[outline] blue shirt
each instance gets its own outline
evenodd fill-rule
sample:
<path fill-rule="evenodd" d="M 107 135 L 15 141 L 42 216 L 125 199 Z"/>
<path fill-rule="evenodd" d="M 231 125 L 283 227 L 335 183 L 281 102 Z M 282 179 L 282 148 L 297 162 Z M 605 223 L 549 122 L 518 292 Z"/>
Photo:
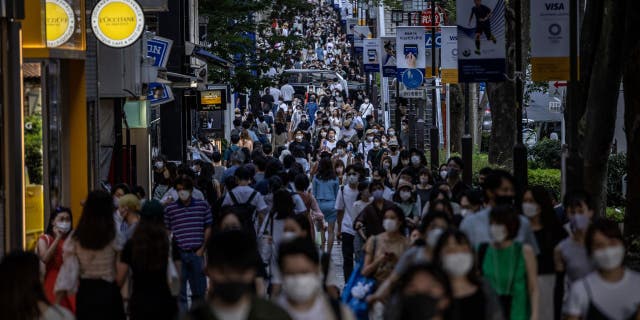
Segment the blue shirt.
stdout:
<path fill-rule="evenodd" d="M 474 214 L 466 216 L 460 225 L 460 230 L 465 233 L 474 247 L 478 247 L 482 243 L 490 243 L 492 242 L 490 234 L 490 214 L 491 208 L 489 207 L 481 210 Z M 521 215 L 520 216 L 520 227 L 517 235 L 514 240 L 526 244 L 530 245 L 533 249 L 536 256 L 539 252 L 539 248 L 534 234 L 527 218 Z"/>
<path fill-rule="evenodd" d="M 188 206 L 183 205 L 182 201 L 176 201 L 165 208 L 165 215 L 164 219 L 166 227 L 173 233 L 173 238 L 180 249 L 185 250 L 196 250 L 203 246 L 205 230 L 212 224 L 212 216 L 210 207 L 206 201 L 195 199 L 192 198 Z"/>

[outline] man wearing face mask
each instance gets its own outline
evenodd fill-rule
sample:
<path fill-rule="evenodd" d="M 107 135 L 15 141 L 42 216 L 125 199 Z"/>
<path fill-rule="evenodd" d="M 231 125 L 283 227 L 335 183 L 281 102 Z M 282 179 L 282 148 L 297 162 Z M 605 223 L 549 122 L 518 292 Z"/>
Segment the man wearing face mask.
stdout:
<path fill-rule="evenodd" d="M 466 216 L 462 221 L 459 229 L 465 233 L 475 248 L 482 243 L 491 242 L 489 223 L 489 217 L 492 208 L 498 205 L 513 205 L 515 194 L 515 180 L 511 174 L 503 170 L 495 170 L 486 178 L 484 187 L 485 197 L 487 204 L 485 208 L 475 214 Z M 517 235 L 514 240 L 529 245 L 533 248 L 535 254 L 539 254 L 539 250 L 535 236 L 528 220 L 525 216 L 519 214 L 520 226 Z"/>
<path fill-rule="evenodd" d="M 464 168 L 464 164 L 461 158 L 456 156 L 450 158 L 447 162 L 447 169 L 446 182 L 450 187 L 452 194 L 452 201 L 459 203 L 461 195 L 467 190 L 471 188 L 464 183 L 461 178 L 462 171 Z"/>
<path fill-rule="evenodd" d="M 359 183 L 364 176 L 365 170 L 359 163 L 346 167 L 346 184 L 340 188 L 336 197 L 335 209 L 337 210 L 337 233 L 338 240 L 342 240 L 343 270 L 345 279 L 348 279 L 353 270 L 354 256 L 354 252 L 359 258 L 359 251 L 355 251 L 354 247 L 360 248 L 362 244 L 353 227 L 353 222 L 356 218 L 356 214 L 352 204 L 356 202 L 359 192 L 357 188 Z"/>
<path fill-rule="evenodd" d="M 211 232 L 212 214 L 211 209 L 206 201 L 192 198 L 193 183 L 190 177 L 182 176 L 176 180 L 175 185 L 179 199 L 165 207 L 165 224 L 167 228 L 173 235 L 173 241 L 177 246 L 182 266 L 181 288 L 179 304 L 182 311 L 189 309 L 187 305 L 188 300 L 186 286 L 188 280 L 191 289 L 192 301 L 198 301 L 205 297 L 206 281 L 202 269 L 204 261 L 203 257 L 206 244 Z"/>
<path fill-rule="evenodd" d="M 364 155 L 368 155 L 370 150 L 374 149 L 374 140 L 375 134 L 373 130 L 374 129 L 370 129 L 366 131 L 366 138 L 359 144 L 357 152 L 361 153 Z M 367 166 L 368 168 L 368 163 Z"/>
<path fill-rule="evenodd" d="M 210 283 L 210 291 L 206 302 L 197 304 L 183 319 L 188 320 L 224 320 L 228 319 L 257 320 L 290 320 L 291 318 L 284 310 L 272 303 L 256 296 L 252 288 L 257 272 L 257 263 L 260 259 L 255 239 L 239 230 L 234 230 L 215 233 L 207 244 L 207 266 L 206 270 Z"/>
<path fill-rule="evenodd" d="M 354 226 L 356 230 L 364 229 L 364 233 L 367 238 L 374 235 L 377 235 L 385 231 L 383 224 L 384 213 L 389 209 L 396 206 L 393 202 L 385 199 L 384 196 L 384 185 L 379 181 L 373 181 L 369 186 L 369 190 L 373 198 L 373 202 L 364 208 L 355 220 Z"/>
<path fill-rule="evenodd" d="M 365 118 L 373 113 L 373 104 L 371 104 L 368 97 L 366 97 L 360 107 L 359 110 L 361 113 L 363 118 L 364 116 Z"/>
<path fill-rule="evenodd" d="M 294 320 L 315 319 L 337 320 L 342 319 L 346 320 L 355 319 L 350 309 L 343 305 L 339 301 L 330 299 L 323 290 L 323 279 L 320 267 L 320 260 L 318 252 L 311 242 L 302 238 L 298 238 L 284 243 L 279 247 L 278 261 L 283 277 L 283 293 L 276 301 Z"/>

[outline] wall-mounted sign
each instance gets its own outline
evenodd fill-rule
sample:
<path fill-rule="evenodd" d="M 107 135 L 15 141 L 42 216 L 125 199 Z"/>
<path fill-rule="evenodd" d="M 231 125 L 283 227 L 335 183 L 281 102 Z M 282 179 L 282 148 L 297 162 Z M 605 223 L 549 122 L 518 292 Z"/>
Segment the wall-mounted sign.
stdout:
<path fill-rule="evenodd" d="M 46 38 L 48 47 L 57 47 L 62 45 L 68 41 L 73 35 L 75 28 L 75 17 L 73 9 L 67 1 L 63 0 L 46 0 L 45 21 L 46 19 Z"/>
<path fill-rule="evenodd" d="M 162 67 L 166 67 L 169 55 L 172 47 L 173 41 L 169 39 L 157 36 L 155 36 L 147 41 L 147 56 L 154 58 L 153 66 Z"/>
<path fill-rule="evenodd" d="M 198 111 L 203 111 L 226 110 L 226 90 L 222 89 L 215 89 L 211 90 L 200 91 L 200 101 Z"/>
<path fill-rule="evenodd" d="M 138 40 L 143 33 L 144 29 L 144 14 L 141 6 L 134 0 L 101 0 L 94 8 L 91 17 L 91 21 L 92 29 L 98 40 L 109 47 L 120 48 L 126 47 Z"/>

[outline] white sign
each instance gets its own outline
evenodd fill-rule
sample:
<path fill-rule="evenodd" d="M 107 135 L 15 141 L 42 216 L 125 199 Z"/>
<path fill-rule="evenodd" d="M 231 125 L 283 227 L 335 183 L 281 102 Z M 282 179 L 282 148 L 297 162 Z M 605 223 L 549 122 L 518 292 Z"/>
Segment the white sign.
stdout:
<path fill-rule="evenodd" d="M 441 58 L 441 77 L 443 83 L 458 83 L 458 58 L 457 35 L 457 27 L 442 27 L 441 33 L 442 37 Z"/>
<path fill-rule="evenodd" d="M 365 72 L 372 72 L 376 73 L 380 72 L 380 38 L 374 39 L 365 39 L 363 42 L 363 66 Z"/>
<path fill-rule="evenodd" d="M 92 29 L 97 39 L 102 43 L 110 47 L 121 48 L 129 46 L 139 39 L 144 31 L 145 21 L 144 12 L 136 0 L 101 0 L 94 8 L 91 15 L 91 23 Z"/>
<path fill-rule="evenodd" d="M 569 70 L 570 39 L 569 34 L 570 21 L 569 12 L 569 0 L 550 0 L 548 1 L 531 1 L 531 24 L 536 28 L 531 28 L 531 51 L 532 73 L 533 80 L 538 81 L 563 80 L 568 80 Z"/>
<path fill-rule="evenodd" d="M 397 27 L 396 42 L 397 64 L 398 69 L 410 69 L 415 68 L 420 69 L 424 69 L 426 64 L 425 61 L 425 29 L 421 26 L 412 26 L 408 27 Z"/>

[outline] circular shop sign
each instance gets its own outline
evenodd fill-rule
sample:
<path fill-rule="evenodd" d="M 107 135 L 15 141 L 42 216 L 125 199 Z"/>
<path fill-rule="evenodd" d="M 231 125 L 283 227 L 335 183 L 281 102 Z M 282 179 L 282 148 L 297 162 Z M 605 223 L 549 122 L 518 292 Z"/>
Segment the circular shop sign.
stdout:
<path fill-rule="evenodd" d="M 91 17 L 91 23 L 92 29 L 97 39 L 104 44 L 110 47 L 119 48 L 127 47 L 139 39 L 144 30 L 144 14 L 140 5 L 134 0 L 101 0 L 94 8 Z"/>
<path fill-rule="evenodd" d="M 46 39 L 48 47 L 57 47 L 67 42 L 73 35 L 75 28 L 75 16 L 72 7 L 64 0 L 46 0 L 46 9 L 45 13 L 46 27 Z"/>

